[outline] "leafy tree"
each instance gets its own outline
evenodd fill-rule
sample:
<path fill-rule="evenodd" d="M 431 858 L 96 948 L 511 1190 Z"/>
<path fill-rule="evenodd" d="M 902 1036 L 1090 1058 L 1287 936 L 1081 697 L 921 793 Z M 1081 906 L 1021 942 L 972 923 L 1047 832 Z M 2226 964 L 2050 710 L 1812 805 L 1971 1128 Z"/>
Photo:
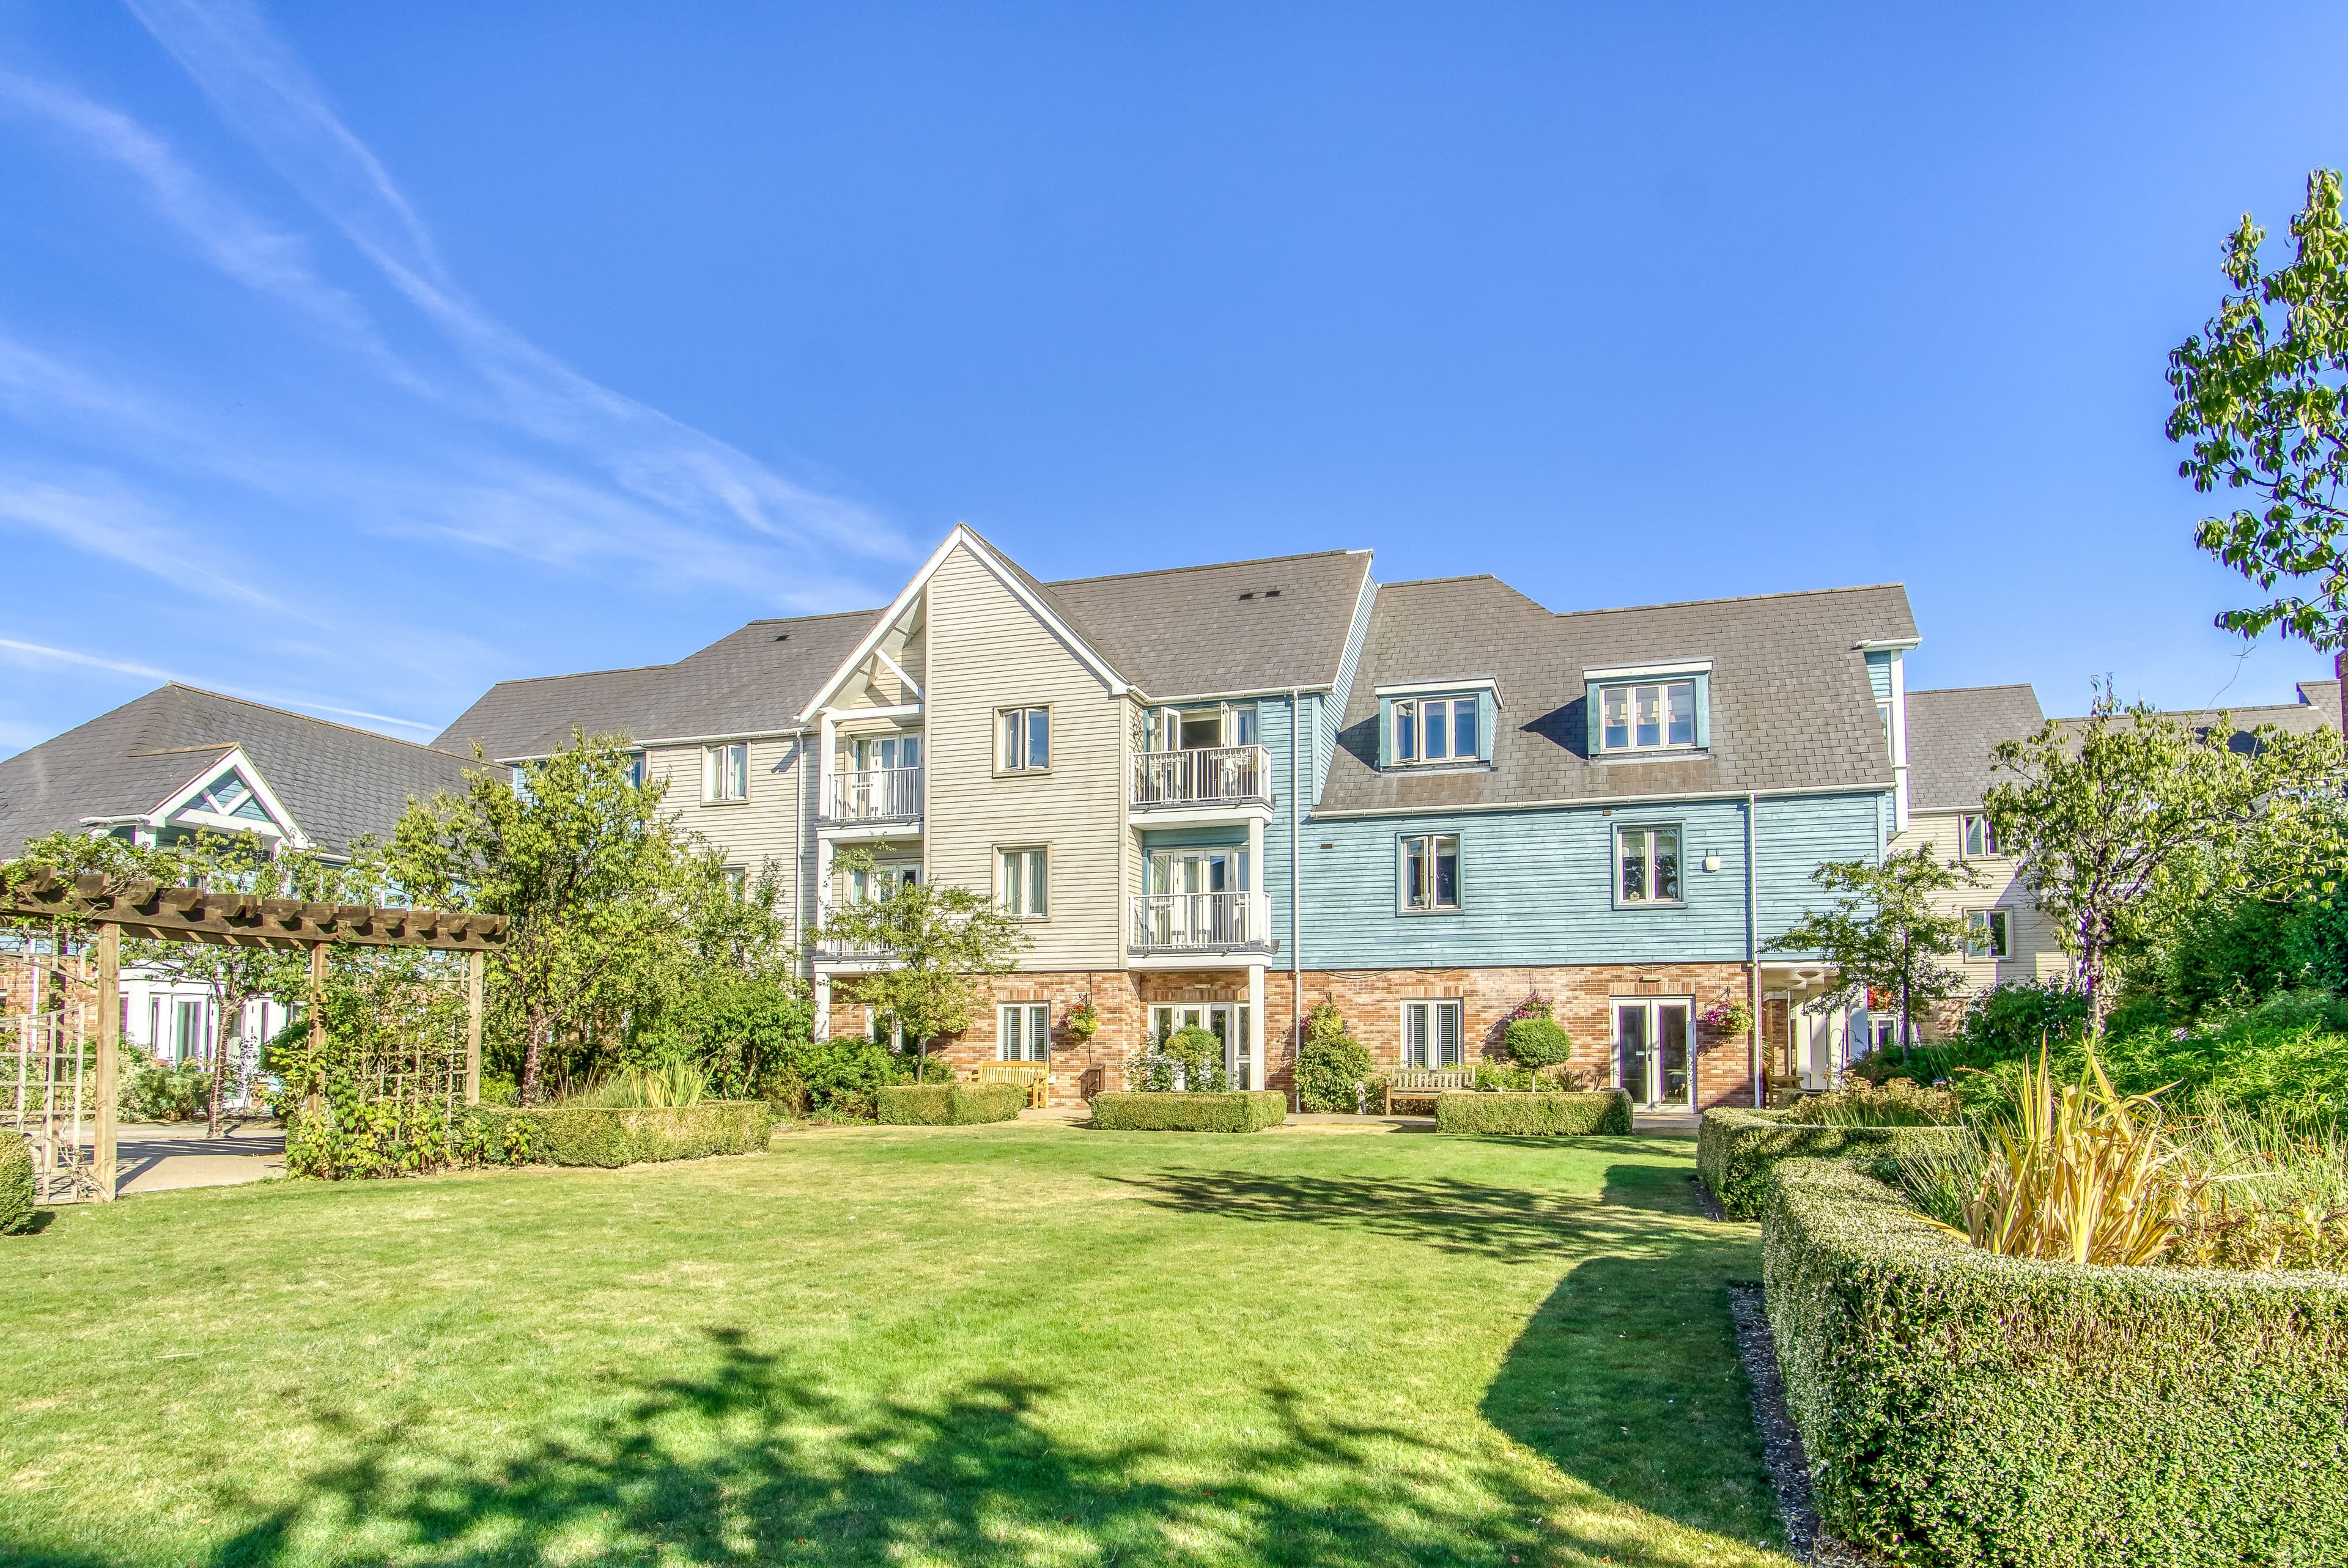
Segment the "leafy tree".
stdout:
<path fill-rule="evenodd" d="M 658 979 L 684 952 L 695 887 L 705 887 L 709 866 L 660 814 L 664 781 L 633 782 L 628 751 L 618 738 L 574 733 L 571 743 L 544 760 L 519 766 L 511 784 L 489 767 L 468 773 L 465 790 L 411 804 L 396 826 L 389 852 L 390 870 L 419 905 L 471 907 L 510 917 L 506 945 L 491 960 L 520 1016 L 523 1044 L 519 1099 L 525 1105 L 537 1101 L 549 1047 L 561 1037 L 589 1039 L 615 1030 L 633 1002 L 658 995 Z"/>
<path fill-rule="evenodd" d="M 2257 501 L 2199 523 L 2196 542 L 2267 591 L 2288 585 L 2265 604 L 2219 614 L 2217 625 L 2250 638 L 2272 627 L 2335 653 L 2348 644 L 2348 562 L 2339 537 L 2348 519 L 2342 487 L 2348 482 L 2348 229 L 2342 217 L 2342 176 L 2336 169 L 2311 173 L 2303 209 L 2290 223 L 2295 251 L 2289 262 L 2268 271 L 2259 257 L 2268 235 L 2247 212 L 2227 242 L 2223 271 L 2232 286 L 2214 318 L 2170 354 L 2168 376 L 2176 395 L 2167 434 L 2190 447 L 2178 470 L 2200 492 L 2250 490 Z"/>
<path fill-rule="evenodd" d="M 1838 986 L 1807 1004 L 1810 1011 L 1856 1004 L 1872 996 L 1896 997 L 1900 1042 L 1909 1041 L 1917 1011 L 1963 993 L 1969 983 L 1962 969 L 1944 961 L 1962 950 L 1966 932 L 1962 916 L 1937 911 L 1931 896 L 1972 885 L 1978 876 L 1970 866 L 1943 863 L 1928 842 L 1912 850 L 1887 854 L 1880 864 L 1861 860 L 1823 863 L 1811 876 L 1823 891 L 1841 896 L 1825 909 L 1812 911 L 1767 946 L 1769 951 L 1817 952 L 1837 971 Z"/>
<path fill-rule="evenodd" d="M 2144 946 L 2162 895 L 2189 886 L 2194 897 L 2280 890 L 2317 847 L 2336 838 L 2341 738 L 2333 729 L 2299 737 L 2262 725 L 2240 745 L 2229 715 L 2199 729 L 2141 705 L 2122 709 L 2106 690 L 2076 729 L 2051 722 L 2026 739 L 2002 742 L 1993 751 L 1998 780 L 1983 794 L 2001 847 L 2018 860 L 2018 876 L 2053 922 L 2086 995 L 2091 1031 L 2099 1034 L 2110 1006 L 2114 966 L 2125 954 Z"/>
<path fill-rule="evenodd" d="M 1032 939 L 1025 927 L 985 894 L 950 885 L 908 882 L 885 897 L 850 902 L 834 908 L 816 934 L 817 945 L 871 951 L 894 960 L 892 967 L 857 978 L 857 997 L 881 1016 L 894 1020 L 908 1040 L 921 1042 L 924 1057 L 931 1039 L 961 1034 L 970 1028 L 973 1010 L 984 1005 L 990 993 L 982 979 L 1009 972 Z M 852 855 L 840 860 L 843 869 L 869 868 L 869 862 Z"/>

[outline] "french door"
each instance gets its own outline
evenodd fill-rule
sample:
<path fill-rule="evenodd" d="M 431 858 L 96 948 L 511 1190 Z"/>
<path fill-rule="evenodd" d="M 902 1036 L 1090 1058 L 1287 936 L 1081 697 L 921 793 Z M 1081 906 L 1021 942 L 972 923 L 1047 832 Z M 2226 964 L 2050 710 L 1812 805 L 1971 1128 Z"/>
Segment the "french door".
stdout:
<path fill-rule="evenodd" d="M 1616 999 L 1613 1004 L 1615 1083 L 1628 1091 L 1635 1104 L 1653 1109 L 1694 1109 L 1694 1081 L 1692 1068 L 1693 1002 L 1689 999 Z"/>
<path fill-rule="evenodd" d="M 1151 1039 L 1161 1043 L 1179 1030 L 1200 1027 L 1215 1036 L 1222 1044 L 1225 1069 L 1235 1089 L 1252 1089 L 1259 1086 L 1255 1068 L 1255 1050 L 1251 1007 L 1243 1003 L 1193 1003 L 1151 1007 Z"/>

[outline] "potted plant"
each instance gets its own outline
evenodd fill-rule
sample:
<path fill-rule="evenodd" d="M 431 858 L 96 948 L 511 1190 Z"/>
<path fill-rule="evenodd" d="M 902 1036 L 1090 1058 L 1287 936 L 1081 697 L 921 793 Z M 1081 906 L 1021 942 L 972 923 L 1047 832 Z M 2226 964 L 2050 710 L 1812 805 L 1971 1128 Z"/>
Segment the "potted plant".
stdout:
<path fill-rule="evenodd" d="M 1078 1003 L 1066 1013 L 1063 1025 L 1064 1032 L 1077 1044 L 1088 1041 L 1098 1032 L 1099 1018 L 1097 1009 L 1088 999 Z"/>

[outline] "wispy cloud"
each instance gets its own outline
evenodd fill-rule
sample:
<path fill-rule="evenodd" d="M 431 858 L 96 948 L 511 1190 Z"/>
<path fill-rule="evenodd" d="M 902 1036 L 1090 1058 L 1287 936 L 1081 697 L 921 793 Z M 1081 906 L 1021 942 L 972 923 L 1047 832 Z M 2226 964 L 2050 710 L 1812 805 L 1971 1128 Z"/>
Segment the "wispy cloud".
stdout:
<path fill-rule="evenodd" d="M 48 534 L 78 550 L 219 600 L 238 602 L 281 614 L 295 613 L 278 600 L 204 564 L 219 555 L 217 548 L 194 548 L 188 530 L 172 525 L 156 507 L 106 474 L 79 475 L 77 483 L 62 483 L 0 467 L 0 526 L 11 525 Z"/>
<path fill-rule="evenodd" d="M 583 458 L 631 498 L 685 522 L 729 535 L 746 531 L 785 545 L 870 559 L 902 559 L 911 550 L 901 533 L 857 502 L 784 477 L 727 444 L 579 374 L 479 308 L 450 275 L 426 225 L 373 152 L 341 120 L 310 75 L 247 0 L 127 0 L 131 9 L 185 68 L 228 123 L 436 325 L 495 395 L 514 425 Z"/>
<path fill-rule="evenodd" d="M 295 696 L 257 692 L 228 683 L 193 680 L 142 663 L 7 637 L 0 637 L 0 657 L 21 665 L 64 664 L 160 682 L 176 682 L 270 705 L 391 725 L 427 734 L 437 733 L 441 726 L 409 719 L 331 704 Z"/>

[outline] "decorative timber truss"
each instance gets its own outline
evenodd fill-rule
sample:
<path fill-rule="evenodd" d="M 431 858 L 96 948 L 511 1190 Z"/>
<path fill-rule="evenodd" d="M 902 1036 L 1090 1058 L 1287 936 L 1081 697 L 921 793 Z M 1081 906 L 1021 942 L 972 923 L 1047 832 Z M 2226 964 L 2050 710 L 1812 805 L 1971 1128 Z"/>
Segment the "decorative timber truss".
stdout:
<path fill-rule="evenodd" d="M 77 1086 L 89 1022 L 96 1023 L 95 1080 L 87 1104 L 92 1140 L 86 1157 L 82 1144 L 85 1102 L 81 1094 L 39 1093 L 37 1124 L 28 1124 L 25 1062 L 17 1063 L 16 1128 L 33 1142 L 43 1172 L 61 1178 L 57 1196 L 79 1194 L 110 1202 L 117 1194 L 116 1126 L 118 1091 L 120 941 L 122 937 L 308 951 L 311 1029 L 316 1039 L 328 950 L 344 944 L 464 952 L 469 956 L 464 1091 L 467 1104 L 479 1102 L 485 955 L 506 947 L 508 917 L 464 911 L 328 904 L 166 885 L 147 878 L 116 882 L 94 873 L 70 877 L 36 866 L 0 895 L 0 919 L 48 923 L 56 933 L 80 927 L 95 929 L 87 949 L 95 958 L 89 1005 L 69 1009 L 73 1025 L 50 1030 L 45 1048 L 55 1081 L 57 1059 L 69 1052 Z"/>

